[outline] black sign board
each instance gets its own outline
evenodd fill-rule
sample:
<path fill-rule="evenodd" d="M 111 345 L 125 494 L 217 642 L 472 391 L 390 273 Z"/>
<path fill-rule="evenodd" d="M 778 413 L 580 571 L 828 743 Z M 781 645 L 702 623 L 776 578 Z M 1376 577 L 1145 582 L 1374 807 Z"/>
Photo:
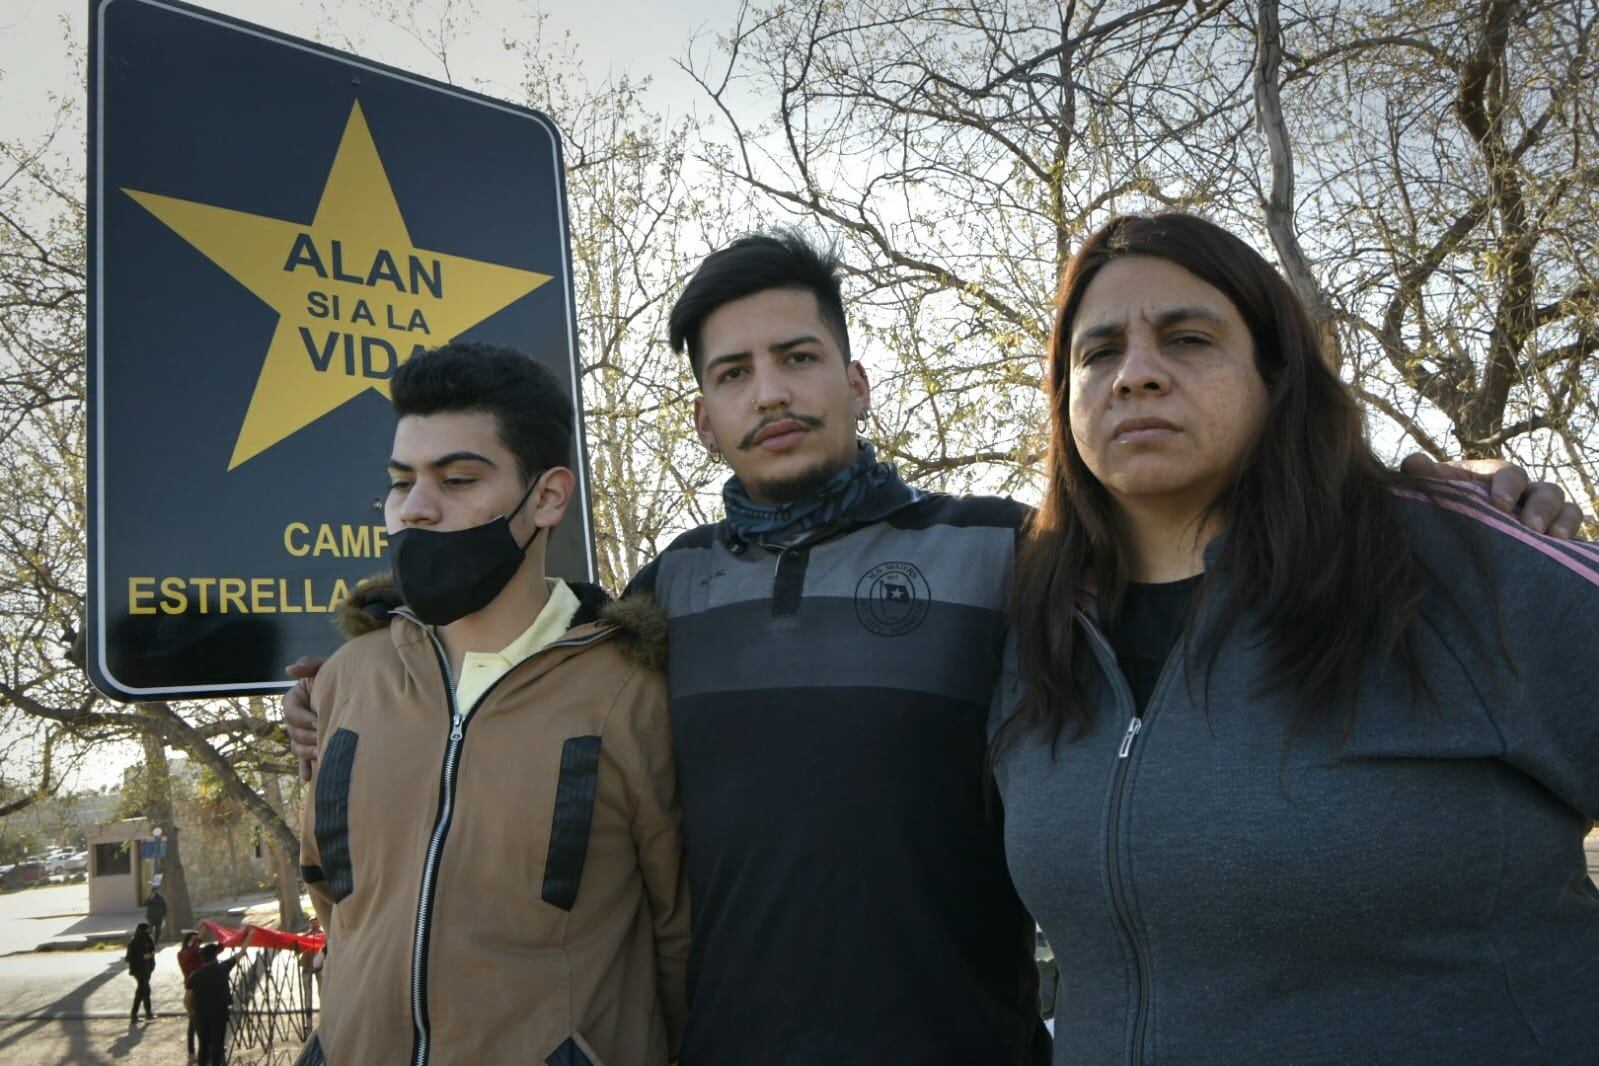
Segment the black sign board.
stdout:
<path fill-rule="evenodd" d="M 385 381 L 411 353 L 459 338 L 511 345 L 548 365 L 569 387 L 581 414 L 561 147 L 554 125 L 537 113 L 168 0 L 92 0 L 90 57 L 89 508 L 90 676 L 106 692 L 144 700 L 264 692 L 283 688 L 282 664 L 337 644 L 329 613 L 359 578 L 387 569 L 381 500 L 393 424 Z M 594 555 L 586 470 L 579 460 L 580 500 L 549 544 L 550 573 L 592 580 Z"/>

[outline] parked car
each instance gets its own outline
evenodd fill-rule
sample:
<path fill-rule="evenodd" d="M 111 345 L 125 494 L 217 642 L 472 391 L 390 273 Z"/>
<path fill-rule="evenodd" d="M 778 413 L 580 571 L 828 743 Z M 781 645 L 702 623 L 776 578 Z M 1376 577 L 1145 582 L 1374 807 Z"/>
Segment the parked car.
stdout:
<path fill-rule="evenodd" d="M 57 876 L 87 870 L 87 851 L 75 851 L 70 848 L 61 848 L 50 852 L 41 858 L 50 876 Z"/>
<path fill-rule="evenodd" d="M 36 861 L 24 861 L 13 866 L 4 873 L 0 886 L 8 889 L 20 887 L 42 881 L 47 875 L 47 870 L 43 863 Z"/>

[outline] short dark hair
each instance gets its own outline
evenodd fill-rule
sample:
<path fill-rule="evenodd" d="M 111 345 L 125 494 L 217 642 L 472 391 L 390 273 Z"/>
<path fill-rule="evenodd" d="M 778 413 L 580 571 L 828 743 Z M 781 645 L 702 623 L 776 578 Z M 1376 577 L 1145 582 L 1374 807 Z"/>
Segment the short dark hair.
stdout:
<path fill-rule="evenodd" d="M 203 961 L 213 961 L 217 958 L 221 951 L 221 946 L 217 943 L 207 943 L 200 948 Z"/>
<path fill-rule="evenodd" d="M 397 416 L 422 416 L 448 412 L 485 412 L 494 416 L 501 441 L 514 456 L 524 480 L 569 461 L 574 420 L 572 403 L 555 375 L 528 356 L 512 348 L 459 340 L 416 355 L 397 368 L 389 383 L 390 398 Z"/>
<path fill-rule="evenodd" d="M 780 230 L 744 236 L 707 256 L 695 272 L 673 306 L 669 316 L 669 341 L 674 352 L 687 352 L 695 377 L 699 380 L 703 355 L 700 334 L 704 320 L 722 305 L 772 288 L 808 291 L 815 297 L 822 322 L 833 332 L 847 364 L 851 357 L 847 326 L 841 295 L 840 260 L 834 248 L 820 249 L 796 231 Z"/>

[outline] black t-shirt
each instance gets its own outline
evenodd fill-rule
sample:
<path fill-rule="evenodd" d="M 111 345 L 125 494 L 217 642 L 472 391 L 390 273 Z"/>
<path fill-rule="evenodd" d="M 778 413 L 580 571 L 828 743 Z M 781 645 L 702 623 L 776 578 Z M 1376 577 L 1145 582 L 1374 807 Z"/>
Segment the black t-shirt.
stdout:
<path fill-rule="evenodd" d="M 208 1015 L 225 1014 L 231 1004 L 229 973 L 241 957 L 236 955 L 228 959 L 212 961 L 204 964 L 186 979 L 186 987 L 193 992 L 193 1005 L 196 1015 Z"/>
<path fill-rule="evenodd" d="M 1122 671 L 1129 683 L 1138 713 L 1144 712 L 1167 660 L 1181 634 L 1193 596 L 1203 575 L 1166 583 L 1128 583 L 1118 618 L 1108 634 Z"/>

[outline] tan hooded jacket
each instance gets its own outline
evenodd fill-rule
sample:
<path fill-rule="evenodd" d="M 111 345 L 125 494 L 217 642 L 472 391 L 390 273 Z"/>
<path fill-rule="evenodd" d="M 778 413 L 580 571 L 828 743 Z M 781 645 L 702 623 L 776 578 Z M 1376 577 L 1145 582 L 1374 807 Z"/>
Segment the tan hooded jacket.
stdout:
<path fill-rule="evenodd" d="M 353 637 L 315 678 L 320 754 L 301 833 L 303 874 L 329 938 L 319 1031 L 320 1052 L 332 1066 L 546 1063 L 556 1066 L 655 1066 L 675 1054 L 683 1025 L 689 924 L 664 678 L 665 622 L 648 603 L 586 604 L 565 636 L 517 665 L 454 720 L 442 648 L 381 584 L 363 586 L 342 611 L 341 623 Z"/>

